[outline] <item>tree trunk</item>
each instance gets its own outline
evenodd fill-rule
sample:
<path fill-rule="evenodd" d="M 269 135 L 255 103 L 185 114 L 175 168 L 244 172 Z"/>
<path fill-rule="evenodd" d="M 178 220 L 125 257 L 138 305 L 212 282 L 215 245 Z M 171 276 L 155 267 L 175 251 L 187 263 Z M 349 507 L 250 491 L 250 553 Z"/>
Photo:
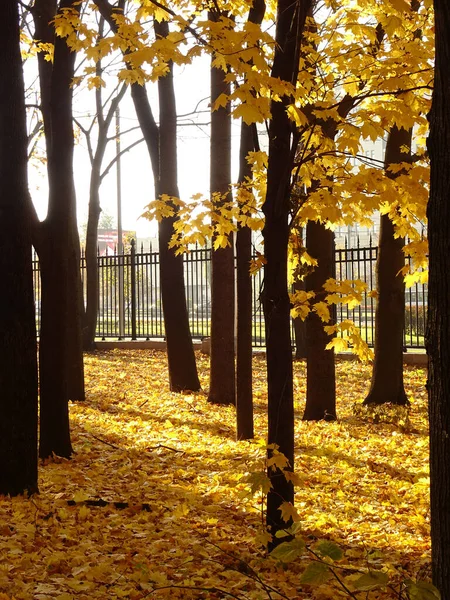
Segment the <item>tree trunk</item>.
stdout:
<path fill-rule="evenodd" d="M 220 404 L 236 404 L 235 377 L 234 320 L 235 285 L 233 235 L 229 234 L 229 246 L 212 251 L 211 258 L 211 349 L 209 402 Z M 210 192 L 215 211 L 219 210 L 222 203 L 231 201 L 231 127 L 230 104 L 211 112 L 210 171 Z M 225 73 L 220 69 L 211 66 L 211 108 L 220 94 L 230 94 L 230 86 L 225 81 Z M 210 19 L 215 19 L 219 16 L 210 14 Z"/>
<path fill-rule="evenodd" d="M 450 179 L 450 109 L 449 105 L 450 91 L 450 4 L 445 0 L 434 0 L 436 37 L 436 51 L 433 101 L 430 116 L 430 132 L 428 146 L 431 162 L 431 181 L 430 198 L 427 211 L 428 219 L 429 245 L 428 323 L 426 345 L 429 358 L 429 381 L 430 461 L 432 563 L 433 584 L 440 590 L 442 600 L 450 600 L 450 402 L 450 235 L 450 205 L 449 201 Z"/>
<path fill-rule="evenodd" d="M 185 297 L 184 276 L 182 258 L 174 255 L 173 251 L 168 249 L 168 244 L 174 233 L 175 218 L 163 219 L 159 225 L 160 274 L 169 367 L 170 386 L 172 391 L 198 391 L 200 387 L 195 361 Z M 154 177 L 156 197 L 162 194 L 178 197 L 176 150 L 176 113 L 172 66 L 170 73 L 158 82 L 158 90 L 160 98 L 160 132 L 153 115 L 145 86 L 131 84 L 131 94 L 137 116 L 148 150 Z M 96 3 L 101 13 L 113 31 L 117 32 L 117 25 L 114 19 L 112 5 L 105 0 L 100 0 Z M 168 32 L 167 23 L 155 23 L 156 34 L 164 37 Z"/>
<path fill-rule="evenodd" d="M 64 39 L 55 36 L 54 58 L 51 82 L 51 134 L 48 155 L 49 201 L 48 216 L 43 224 L 44 240 L 40 253 L 42 288 L 42 315 L 39 351 L 40 359 L 40 440 L 39 453 L 42 458 L 55 454 L 69 458 L 72 452 L 68 414 L 68 400 L 84 400 L 84 384 L 81 327 L 81 288 L 78 234 L 76 224 L 76 204 L 73 169 L 72 89 L 75 55 L 68 47 Z M 62 0 L 59 9 L 70 8 L 81 9 L 75 0 Z"/>
<path fill-rule="evenodd" d="M 169 370 L 170 389 L 175 392 L 190 391 L 199 391 L 201 388 L 198 376 L 190 329 L 185 292 L 183 255 L 175 255 L 175 249 L 168 247 L 174 232 L 174 224 L 179 219 L 176 216 L 162 220 L 159 224 L 160 281 L 164 318 Z M 177 118 L 173 74 L 173 64 L 169 61 L 169 72 L 158 81 L 160 120 L 159 143 L 159 193 L 178 198 L 179 194 L 177 179 Z M 154 22 L 155 35 L 164 39 L 169 35 L 168 21 Z"/>
<path fill-rule="evenodd" d="M 108 132 L 112 121 L 118 109 L 120 103 L 126 91 L 126 86 L 123 86 L 111 102 L 105 117 L 104 112 L 104 105 L 101 87 L 96 90 L 96 116 L 98 123 L 98 133 L 96 149 L 91 161 L 91 167 L 88 220 L 87 224 L 85 253 L 86 265 L 86 308 L 83 314 L 83 349 L 88 351 L 95 349 L 95 337 L 98 313 L 99 284 L 98 277 L 98 228 L 101 211 L 100 200 L 100 187 L 105 173 L 101 173 L 102 165 L 108 142 Z M 100 77 L 104 74 L 100 60 L 96 64 L 96 75 Z M 103 40 L 104 20 L 102 16 L 99 26 L 99 38 Z M 86 136 L 90 145 L 90 131 Z M 120 132 L 116 130 L 116 135 L 120 136 Z"/>
<path fill-rule="evenodd" d="M 86 237 L 85 255 L 86 263 L 86 306 L 83 327 L 83 349 L 88 351 L 94 349 L 95 345 L 95 336 L 97 321 L 99 288 L 98 283 L 98 225 L 101 211 L 100 204 L 100 187 L 101 183 L 100 174 L 100 164 L 95 156 L 91 171 L 89 203 Z"/>
<path fill-rule="evenodd" d="M 2 232 L 0 246 L 0 274 L 3 288 L 0 300 L 0 495 L 32 494 L 38 491 L 37 437 L 38 423 L 38 410 L 36 344 L 36 329 L 34 313 L 30 222 L 27 215 L 29 199 L 27 179 L 27 141 L 23 75 L 20 47 L 18 0 L 4 0 L 0 9 L 0 63 L 2 67 L 2 84 L 0 88 L 0 209 Z"/>
<path fill-rule="evenodd" d="M 363 404 L 378 404 L 390 403 L 398 405 L 405 405 L 409 403 L 404 389 L 403 378 L 403 339 L 405 316 L 405 288 L 403 276 L 400 272 L 405 265 L 405 257 L 403 252 L 404 238 L 394 237 L 395 231 L 393 224 L 388 215 L 380 215 L 380 232 L 376 270 L 378 295 L 375 318 L 375 352 L 370 391 Z M 388 171 L 389 166 L 411 160 L 411 140 L 412 132 L 392 127 L 388 137 L 385 159 L 385 168 L 389 177 L 394 178 L 399 176 Z M 407 153 L 402 152 L 403 145 L 409 149 Z"/>
<path fill-rule="evenodd" d="M 254 437 L 253 416 L 252 373 L 252 280 L 250 270 L 252 233 L 251 229 L 245 226 L 239 226 L 236 237 L 237 271 L 237 343 L 236 366 L 236 396 L 237 440 L 250 439 Z M 247 125 L 242 121 L 241 126 L 239 183 L 242 184 L 251 180 L 252 174 L 251 168 L 247 160 L 248 153 L 254 149 L 252 126 Z"/>
<path fill-rule="evenodd" d="M 336 390 L 335 373 L 334 350 L 326 350 L 326 346 L 331 339 L 324 329 L 325 324 L 315 312 L 311 311 L 307 317 L 306 322 L 307 368 L 307 387 L 305 411 L 303 416 L 303 420 L 325 420 L 330 421 L 336 419 Z M 306 228 L 306 247 L 309 254 L 318 260 L 318 264 L 305 278 L 306 291 L 310 291 L 316 294 L 314 301 L 322 301 L 324 292 L 323 286 L 326 280 L 334 276 L 334 234 L 321 223 L 309 221 Z"/>
<path fill-rule="evenodd" d="M 48 156 L 51 145 L 51 98 L 52 62 L 45 59 L 45 52 L 38 52 L 37 57 L 39 77 L 40 101 L 40 108 L 42 113 L 46 148 Z M 55 17 L 57 9 L 57 0 L 35 0 L 34 4 L 31 10 L 35 29 L 33 38 L 37 42 L 42 42 L 48 44 L 54 44 L 55 30 L 51 27 L 51 22 Z"/>
<path fill-rule="evenodd" d="M 81 400 L 85 398 L 81 324 L 84 308 L 80 270 L 80 250 L 75 208 L 70 208 L 71 200 L 51 193 L 52 177 L 50 166 L 50 156 L 53 150 L 53 133 L 56 126 L 53 122 L 55 114 L 57 103 L 51 99 L 54 93 L 55 80 L 61 76 L 57 69 L 69 69 L 69 76 L 62 74 L 62 78 L 70 82 L 73 75 L 73 65 L 68 64 L 64 56 L 68 51 L 65 41 L 60 38 L 55 39 L 55 33 L 51 22 L 56 13 L 58 3 L 54 0 L 36 0 L 31 10 L 35 27 L 34 40 L 55 44 L 59 49 L 63 59 L 57 61 L 58 67 L 53 63 L 45 60 L 43 53 L 38 53 L 38 64 L 42 112 L 48 161 L 47 162 L 50 196 L 66 207 L 70 221 L 70 233 L 64 242 L 68 245 L 69 265 L 69 300 L 72 308 L 68 310 L 66 325 L 69 331 L 68 336 L 67 356 L 65 377 L 67 378 L 68 394 L 71 399 Z M 45 256 L 45 260 L 53 260 L 50 249 L 50 243 L 45 236 L 52 234 L 47 222 L 46 224 L 37 224 L 33 232 L 33 242 L 40 257 Z M 63 0 L 60 4 L 60 10 L 74 6 L 78 11 L 77 3 L 70 0 Z M 71 107 L 72 92 L 70 87 L 68 101 Z M 67 176 L 73 178 L 72 164 Z M 46 359 L 44 355 L 44 361 L 52 362 L 52 355 Z M 49 214 L 52 209 L 50 205 L 52 201 L 49 197 Z M 40 355 L 47 350 L 40 347 Z M 58 173 L 53 170 L 53 174 L 58 178 Z M 43 310 L 42 314 L 48 311 Z"/>
<path fill-rule="evenodd" d="M 268 446 L 276 445 L 289 461 L 290 467 L 294 467 L 294 424 L 292 354 L 290 331 L 290 301 L 287 284 L 287 262 L 289 235 L 288 219 L 290 207 L 290 182 L 295 149 L 291 148 L 291 125 L 286 110 L 292 99 L 286 95 L 278 102 L 272 102 L 272 114 L 269 130 L 269 153 L 266 197 L 263 207 L 265 222 L 263 231 L 265 256 L 263 304 L 265 320 L 268 392 Z M 289 0 L 279 0 L 277 7 L 276 44 L 272 76 L 294 84 L 297 80 L 300 44 L 305 21 L 311 2 L 306 0 L 293 3 Z M 272 488 L 268 494 L 266 520 L 273 534 L 287 524 L 282 520 L 279 508 L 284 501 L 294 503 L 294 486 L 278 471 L 269 470 Z M 269 448 L 269 459 L 273 451 Z"/>
<path fill-rule="evenodd" d="M 250 273 L 252 234 L 250 227 L 240 225 L 236 235 L 236 251 L 237 333 L 236 364 L 236 394 L 237 440 L 249 439 L 254 438 L 253 413 L 252 378 L 252 277 Z M 249 126 L 242 120 L 241 124 L 238 184 L 243 184 L 252 180 L 252 171 L 247 159 L 249 152 L 259 149 L 256 125 Z M 248 13 L 248 22 L 261 25 L 265 12 L 266 6 L 264 0 L 255 0 Z"/>

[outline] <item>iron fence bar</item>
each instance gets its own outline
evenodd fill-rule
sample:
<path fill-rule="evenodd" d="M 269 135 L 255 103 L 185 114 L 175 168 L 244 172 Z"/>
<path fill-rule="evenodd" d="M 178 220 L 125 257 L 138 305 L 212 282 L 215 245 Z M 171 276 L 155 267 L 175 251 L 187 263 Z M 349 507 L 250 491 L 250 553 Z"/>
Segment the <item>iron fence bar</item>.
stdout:
<path fill-rule="evenodd" d="M 131 250 L 130 255 L 131 263 L 130 268 L 131 266 L 131 312 L 132 334 L 132 340 L 137 340 L 136 323 L 136 266 L 135 259 L 136 257 L 135 240 L 131 240 Z"/>
<path fill-rule="evenodd" d="M 134 339 L 143 338 L 147 339 L 164 337 L 164 328 L 159 277 L 159 253 L 151 248 L 146 252 L 142 246 L 138 253 L 133 239 L 131 249 L 123 253 L 103 256 L 98 253 L 98 286 L 99 292 L 96 337 L 104 339 L 121 336 L 117 321 L 119 296 L 117 286 L 119 269 L 123 269 L 125 336 Z M 351 317 L 360 329 L 363 338 L 369 345 L 373 345 L 375 324 L 375 303 L 373 297 L 368 295 L 368 291 L 375 289 L 375 270 L 378 248 L 373 245 L 361 248 L 358 241 L 356 248 L 335 248 L 335 279 L 362 279 L 367 285 L 361 305 L 351 310 L 344 304 L 336 305 L 335 318 L 337 323 Z M 184 271 L 186 283 L 186 297 L 192 338 L 202 338 L 210 335 L 210 269 L 211 249 L 195 247 L 184 258 Z M 405 292 L 405 316 L 404 343 L 407 348 L 424 348 L 424 336 L 426 320 L 427 285 L 418 281 Z M 263 284 L 263 273 L 261 269 L 252 277 L 252 312 L 253 316 L 252 337 L 254 347 L 265 347 L 265 328 L 260 296 Z M 37 333 L 40 327 L 40 306 L 41 288 L 39 259 L 33 251 L 33 276 Z M 83 286 L 83 296 L 86 297 L 86 259 L 83 251 L 80 258 L 81 279 Z"/>

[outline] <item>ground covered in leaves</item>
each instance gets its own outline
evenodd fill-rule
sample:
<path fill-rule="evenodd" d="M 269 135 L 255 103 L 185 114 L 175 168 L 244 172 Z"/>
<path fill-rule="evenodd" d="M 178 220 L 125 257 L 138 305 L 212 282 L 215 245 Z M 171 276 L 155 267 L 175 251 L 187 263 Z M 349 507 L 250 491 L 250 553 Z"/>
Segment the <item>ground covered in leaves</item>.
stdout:
<path fill-rule="evenodd" d="M 235 442 L 235 408 L 208 405 L 205 394 L 179 395 L 168 392 L 166 358 L 162 352 L 113 350 L 94 353 L 86 357 L 87 402 L 70 405 L 74 453 L 71 461 L 56 458 L 40 466 L 40 494 L 29 500 L 0 498 L 0 598 L 32 599 L 201 598 L 277 599 L 349 597 L 334 576 L 321 586 L 300 585 L 300 576 L 312 558 L 308 553 L 286 566 L 266 556 L 261 543 L 264 537 L 261 495 L 249 496 L 249 474 L 263 470 L 266 400 L 265 365 L 263 356 L 254 358 L 255 388 L 255 423 L 258 439 L 252 442 Z M 405 367 L 405 383 L 411 403 L 410 412 L 385 410 L 376 413 L 356 410 L 368 389 L 370 369 L 355 362 L 338 363 L 338 422 L 302 423 L 305 389 L 305 364 L 295 363 L 297 473 L 302 484 L 297 487 L 296 504 L 304 537 L 313 549 L 317 539 L 337 542 L 345 556 L 336 566 L 341 579 L 351 581 L 352 571 L 383 570 L 390 574 L 394 589 L 404 577 L 427 579 L 429 560 L 428 487 L 425 370 Z M 355 593 L 358 598 L 395 598 L 393 588 Z M 198 354 L 198 363 L 204 388 L 208 386 L 208 360 Z M 101 499 L 109 503 L 104 506 L 88 502 Z"/>

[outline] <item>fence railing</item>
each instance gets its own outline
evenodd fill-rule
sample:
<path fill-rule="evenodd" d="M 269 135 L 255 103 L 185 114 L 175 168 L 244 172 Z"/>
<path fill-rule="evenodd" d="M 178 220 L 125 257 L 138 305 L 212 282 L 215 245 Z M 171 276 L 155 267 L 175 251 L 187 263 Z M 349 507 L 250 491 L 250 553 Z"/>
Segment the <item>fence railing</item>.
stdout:
<path fill-rule="evenodd" d="M 97 339 L 150 339 L 165 338 L 164 324 L 159 279 L 159 253 L 151 249 L 136 251 L 134 240 L 129 250 L 120 255 L 116 253 L 98 257 L 98 272 L 99 296 L 96 335 Z M 184 255 L 185 288 L 191 332 L 194 339 L 200 339 L 210 335 L 211 297 L 210 281 L 211 271 L 210 259 L 211 250 L 206 248 L 197 248 Z M 377 246 L 335 249 L 336 279 L 360 279 L 367 283 L 368 291 L 375 289 L 375 268 L 377 256 Z M 424 347 L 427 294 L 427 285 L 417 283 L 405 292 L 405 313 L 404 346 L 409 349 Z M 359 327 L 363 338 L 369 345 L 373 345 L 375 325 L 375 300 L 365 292 L 361 305 L 351 309 L 344 305 L 337 305 L 336 316 L 338 323 L 349 318 Z M 260 294 L 263 282 L 262 269 L 253 278 L 253 347 L 265 347 L 265 328 Z M 40 322 L 40 289 L 39 262 L 36 256 L 33 261 L 34 287 L 37 324 L 38 330 Z M 81 273 L 84 293 L 86 297 L 86 261 L 83 255 L 81 261 Z"/>

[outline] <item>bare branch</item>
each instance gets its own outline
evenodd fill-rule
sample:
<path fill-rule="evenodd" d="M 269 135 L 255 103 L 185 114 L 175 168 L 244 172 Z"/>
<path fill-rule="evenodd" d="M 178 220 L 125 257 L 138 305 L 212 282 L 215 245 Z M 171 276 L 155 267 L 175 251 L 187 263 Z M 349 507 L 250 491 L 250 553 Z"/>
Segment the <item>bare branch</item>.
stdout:
<path fill-rule="evenodd" d="M 140 139 L 131 144 L 119 153 L 112 159 L 103 172 L 100 176 L 100 181 L 103 181 L 104 178 L 109 172 L 113 166 L 121 156 L 128 152 L 134 147 L 145 141 L 145 137 Z"/>

